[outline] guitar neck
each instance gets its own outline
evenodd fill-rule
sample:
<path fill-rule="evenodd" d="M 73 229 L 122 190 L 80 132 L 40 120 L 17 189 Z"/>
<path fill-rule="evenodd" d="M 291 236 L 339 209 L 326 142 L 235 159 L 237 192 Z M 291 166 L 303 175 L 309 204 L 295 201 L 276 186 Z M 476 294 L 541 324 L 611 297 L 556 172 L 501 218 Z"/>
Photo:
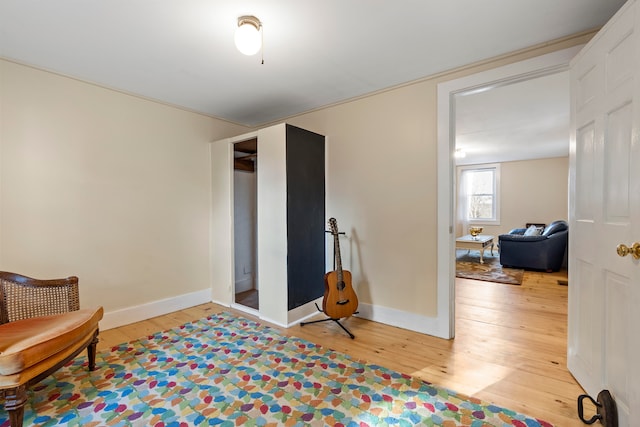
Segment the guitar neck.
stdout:
<path fill-rule="evenodd" d="M 338 277 L 338 281 L 341 282 L 343 281 L 343 272 L 341 259 L 341 255 L 339 241 L 339 237 L 337 233 L 334 236 L 334 250 L 336 265 L 336 272 Z"/>

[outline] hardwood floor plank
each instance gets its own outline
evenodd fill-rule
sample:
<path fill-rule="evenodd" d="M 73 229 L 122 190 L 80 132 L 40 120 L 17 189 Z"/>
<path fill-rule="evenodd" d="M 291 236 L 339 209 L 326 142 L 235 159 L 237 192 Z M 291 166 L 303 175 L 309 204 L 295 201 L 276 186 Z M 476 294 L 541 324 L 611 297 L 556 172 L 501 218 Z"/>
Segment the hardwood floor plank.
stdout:
<path fill-rule="evenodd" d="M 566 272 L 552 273 L 525 272 L 522 285 L 517 286 L 462 279 L 456 279 L 456 339 L 446 340 L 354 317 L 342 321 L 357 337 L 351 340 L 337 324 L 330 322 L 285 328 L 269 325 L 287 335 L 296 336 L 364 361 L 381 365 L 443 387 L 543 419 L 563 427 L 576 427 L 584 424 L 577 418 L 576 399 L 583 391 L 566 368 L 567 338 L 567 286 L 558 285 L 558 280 L 566 280 Z M 102 332 L 98 350 L 107 350 L 112 346 L 224 311 L 251 318 L 250 314 L 211 303 L 193 307 L 145 321 Z"/>

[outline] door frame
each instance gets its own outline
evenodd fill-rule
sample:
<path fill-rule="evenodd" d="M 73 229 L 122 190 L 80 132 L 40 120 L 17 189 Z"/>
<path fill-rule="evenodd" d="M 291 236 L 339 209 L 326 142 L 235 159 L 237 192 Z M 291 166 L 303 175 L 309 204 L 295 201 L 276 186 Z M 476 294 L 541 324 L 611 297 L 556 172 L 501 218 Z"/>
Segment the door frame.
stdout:
<path fill-rule="evenodd" d="M 258 132 L 256 131 L 212 142 L 210 146 L 211 176 L 211 199 L 210 252 L 216 255 L 211 257 L 210 284 L 212 302 L 258 316 L 261 312 L 250 307 L 235 303 L 235 251 L 234 234 L 235 230 L 234 211 L 234 152 L 233 147 L 235 143 L 258 137 Z M 216 230 L 228 230 L 228 234 L 222 234 Z"/>
<path fill-rule="evenodd" d="M 455 241 L 456 183 L 454 155 L 455 147 L 455 97 L 459 95 L 467 95 L 506 85 L 568 70 L 570 61 L 582 48 L 584 44 L 575 46 L 457 79 L 438 84 L 437 93 L 437 122 L 438 126 L 437 145 L 437 251 L 438 255 L 437 268 L 437 323 L 440 327 L 437 335 L 449 339 L 455 337 L 455 259 L 454 255 Z"/>

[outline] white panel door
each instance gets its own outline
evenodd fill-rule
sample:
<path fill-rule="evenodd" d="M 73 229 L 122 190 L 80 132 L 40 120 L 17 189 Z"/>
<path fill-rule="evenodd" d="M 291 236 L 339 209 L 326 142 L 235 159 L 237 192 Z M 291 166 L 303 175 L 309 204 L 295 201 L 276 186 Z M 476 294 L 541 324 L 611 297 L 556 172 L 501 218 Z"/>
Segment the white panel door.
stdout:
<path fill-rule="evenodd" d="M 619 244 L 631 245 L 640 241 L 640 72 L 639 13 L 636 1 L 631 0 L 621 10 L 575 58 L 571 65 L 572 123 L 570 162 L 569 320 L 568 366 L 570 370 L 587 392 L 594 397 L 603 389 L 608 389 L 616 400 L 620 427 L 640 426 L 640 412 L 640 261 L 630 254 L 625 257 L 619 256 L 616 249 Z"/>

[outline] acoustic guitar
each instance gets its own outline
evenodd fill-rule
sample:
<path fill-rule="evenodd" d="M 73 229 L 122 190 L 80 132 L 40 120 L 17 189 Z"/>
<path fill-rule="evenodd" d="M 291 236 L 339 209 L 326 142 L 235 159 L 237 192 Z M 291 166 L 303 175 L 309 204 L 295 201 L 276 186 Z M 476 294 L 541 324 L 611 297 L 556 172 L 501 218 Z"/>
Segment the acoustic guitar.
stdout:
<path fill-rule="evenodd" d="M 350 271 L 343 270 L 342 266 L 337 222 L 335 218 L 330 218 L 329 223 L 331 233 L 334 238 L 334 254 L 336 262 L 336 270 L 325 273 L 325 291 L 323 301 L 323 312 L 332 319 L 337 319 L 349 317 L 357 311 L 358 305 L 358 300 L 352 285 L 352 276 Z"/>

